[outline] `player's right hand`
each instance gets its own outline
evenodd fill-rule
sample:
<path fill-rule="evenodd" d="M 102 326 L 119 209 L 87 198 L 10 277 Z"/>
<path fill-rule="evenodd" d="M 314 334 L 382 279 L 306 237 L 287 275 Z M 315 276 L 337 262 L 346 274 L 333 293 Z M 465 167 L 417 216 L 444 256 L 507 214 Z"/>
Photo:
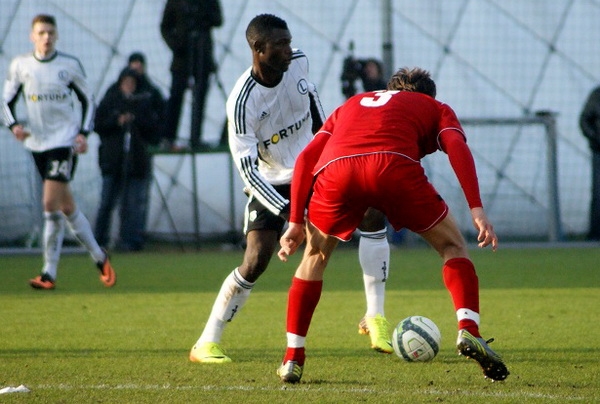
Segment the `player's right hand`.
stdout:
<path fill-rule="evenodd" d="M 289 226 L 285 233 L 281 236 L 280 242 L 281 248 L 278 254 L 279 259 L 284 262 L 287 262 L 287 258 L 295 253 L 298 248 L 303 242 L 305 237 L 304 228 L 304 224 L 294 223 L 289 223 Z"/>
<path fill-rule="evenodd" d="M 23 141 L 28 137 L 31 135 L 30 132 L 25 130 L 22 125 L 18 124 L 11 128 L 13 134 L 17 140 L 22 142 Z"/>

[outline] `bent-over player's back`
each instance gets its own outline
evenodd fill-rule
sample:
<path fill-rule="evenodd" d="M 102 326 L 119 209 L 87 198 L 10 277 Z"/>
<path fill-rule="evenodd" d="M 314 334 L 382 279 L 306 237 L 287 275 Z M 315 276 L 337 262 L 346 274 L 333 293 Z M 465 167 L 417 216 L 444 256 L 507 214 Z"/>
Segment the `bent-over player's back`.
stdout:
<path fill-rule="evenodd" d="M 424 156 L 439 150 L 438 136 L 443 130 L 454 129 L 463 132 L 457 117 L 450 107 L 425 94 L 403 91 L 378 91 L 360 94 L 352 97 L 342 106 L 336 110 L 323 126 L 322 131 L 331 132 L 331 138 L 325 147 L 318 165 L 319 167 L 337 158 L 359 154 L 388 152 L 398 154 L 417 162 Z"/>

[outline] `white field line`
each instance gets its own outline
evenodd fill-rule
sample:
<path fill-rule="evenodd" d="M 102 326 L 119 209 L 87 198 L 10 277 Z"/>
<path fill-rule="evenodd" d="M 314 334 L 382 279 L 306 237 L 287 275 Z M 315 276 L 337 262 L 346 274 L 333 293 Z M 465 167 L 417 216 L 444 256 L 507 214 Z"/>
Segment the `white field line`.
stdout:
<path fill-rule="evenodd" d="M 60 384 L 58 385 L 40 385 L 31 387 L 27 386 L 33 391 L 37 389 L 42 390 L 128 390 L 151 391 L 169 390 L 176 391 L 202 390 L 207 391 L 283 391 L 288 390 L 292 391 L 344 393 L 361 393 L 366 394 L 379 393 L 394 394 L 398 392 L 391 390 L 386 391 L 363 388 L 354 388 L 318 387 L 297 385 L 293 386 L 289 385 L 283 385 L 279 387 L 228 386 L 217 386 L 209 385 L 205 386 L 197 385 L 185 385 L 181 386 L 166 384 L 145 385 L 133 384 L 128 384 L 110 385 L 106 384 L 90 385 L 76 385 Z M 461 396 L 507 398 L 523 399 L 527 398 L 563 401 L 580 401 L 589 400 L 591 397 L 575 396 L 567 396 L 539 393 L 511 392 L 489 392 L 462 390 L 448 390 L 422 389 L 418 393 L 438 396 L 455 395 L 459 394 Z"/>

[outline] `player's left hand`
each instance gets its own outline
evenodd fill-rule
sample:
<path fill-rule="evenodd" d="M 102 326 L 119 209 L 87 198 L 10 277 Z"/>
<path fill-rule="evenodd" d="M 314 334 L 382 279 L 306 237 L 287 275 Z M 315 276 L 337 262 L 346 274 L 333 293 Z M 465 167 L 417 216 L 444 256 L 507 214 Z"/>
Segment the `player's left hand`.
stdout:
<path fill-rule="evenodd" d="M 294 223 L 289 223 L 289 226 L 285 233 L 282 236 L 280 240 L 281 249 L 278 253 L 278 256 L 281 261 L 287 262 L 287 257 L 293 255 L 298 248 L 303 242 L 305 238 L 304 228 L 304 224 Z"/>
<path fill-rule="evenodd" d="M 82 134 L 78 134 L 75 139 L 74 151 L 78 154 L 84 154 L 86 153 L 88 149 L 87 138 Z"/>
<path fill-rule="evenodd" d="M 478 235 L 477 239 L 480 243 L 478 245 L 481 249 L 491 244 L 493 252 L 497 250 L 498 242 L 498 238 L 494 231 L 493 227 L 491 223 L 488 219 L 484 211 L 481 207 L 471 209 L 471 213 L 474 226 L 478 231 Z"/>

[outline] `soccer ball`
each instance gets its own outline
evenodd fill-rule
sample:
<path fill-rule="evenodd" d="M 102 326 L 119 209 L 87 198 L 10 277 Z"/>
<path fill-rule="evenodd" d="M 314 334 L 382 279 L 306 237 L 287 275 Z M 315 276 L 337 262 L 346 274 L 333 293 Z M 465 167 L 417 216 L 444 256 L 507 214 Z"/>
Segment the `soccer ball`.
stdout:
<path fill-rule="evenodd" d="M 412 316 L 406 318 L 399 323 L 393 331 L 392 342 L 394 350 L 398 357 L 410 362 L 424 362 L 434 359 L 438 352 L 441 340 L 441 335 L 439 330 L 435 323 L 428 318 L 421 316 Z"/>

